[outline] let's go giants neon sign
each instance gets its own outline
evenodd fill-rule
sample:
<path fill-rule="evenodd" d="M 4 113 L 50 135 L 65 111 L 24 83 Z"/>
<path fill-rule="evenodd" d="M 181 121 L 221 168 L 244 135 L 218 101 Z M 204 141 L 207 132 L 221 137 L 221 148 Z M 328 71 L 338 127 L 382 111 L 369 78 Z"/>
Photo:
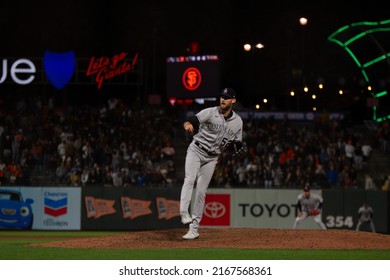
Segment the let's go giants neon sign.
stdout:
<path fill-rule="evenodd" d="M 97 84 L 97 88 L 100 89 L 104 81 L 129 72 L 134 69 L 136 63 L 138 58 L 138 54 L 136 54 L 130 62 L 127 58 L 128 52 L 122 52 L 117 54 L 110 58 L 110 57 L 103 56 L 98 58 L 92 57 L 90 61 L 86 76 L 96 75 L 95 80 Z"/>

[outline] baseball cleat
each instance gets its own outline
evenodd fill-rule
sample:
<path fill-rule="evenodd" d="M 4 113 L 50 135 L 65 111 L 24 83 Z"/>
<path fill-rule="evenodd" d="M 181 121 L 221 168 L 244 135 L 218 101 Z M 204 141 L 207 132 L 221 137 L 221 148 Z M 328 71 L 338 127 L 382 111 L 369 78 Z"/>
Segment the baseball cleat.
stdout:
<path fill-rule="evenodd" d="M 184 239 L 188 240 L 192 240 L 198 238 L 199 236 L 199 234 L 196 230 L 190 229 L 187 234 L 184 235 L 183 238 Z"/>
<path fill-rule="evenodd" d="M 183 213 L 185 212 L 181 213 L 181 222 L 185 225 L 192 223 L 193 219 L 191 217 L 188 213 Z"/>

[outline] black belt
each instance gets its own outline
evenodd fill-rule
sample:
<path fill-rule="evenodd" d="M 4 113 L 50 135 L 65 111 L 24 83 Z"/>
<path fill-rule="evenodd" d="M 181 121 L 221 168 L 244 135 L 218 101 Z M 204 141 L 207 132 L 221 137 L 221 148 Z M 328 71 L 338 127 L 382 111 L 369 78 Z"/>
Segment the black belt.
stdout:
<path fill-rule="evenodd" d="M 219 154 L 210 152 L 205 148 L 197 141 L 195 141 L 195 145 L 196 145 L 201 149 L 206 152 L 209 156 L 219 156 L 217 155 Z"/>

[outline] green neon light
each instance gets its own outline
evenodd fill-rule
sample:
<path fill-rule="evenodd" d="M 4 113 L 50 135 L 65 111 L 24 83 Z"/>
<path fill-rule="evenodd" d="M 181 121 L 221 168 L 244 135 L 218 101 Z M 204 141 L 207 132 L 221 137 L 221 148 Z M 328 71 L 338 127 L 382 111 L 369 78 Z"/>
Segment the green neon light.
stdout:
<path fill-rule="evenodd" d="M 365 70 L 363 69 L 361 70 L 363 75 L 366 82 L 369 83 L 369 79 L 367 75 Z"/>
<path fill-rule="evenodd" d="M 361 65 L 359 61 L 355 55 L 354 54 L 349 48 L 345 47 L 344 49 L 348 52 L 359 68 L 361 68 Z"/>
<path fill-rule="evenodd" d="M 390 53 L 388 53 L 383 55 L 382 55 L 377 58 L 370 61 L 363 65 L 363 69 L 364 68 L 368 67 L 376 63 L 388 58 L 389 56 L 390 58 Z"/>
<path fill-rule="evenodd" d="M 390 115 L 388 115 L 381 118 L 379 118 L 375 121 L 379 122 L 383 121 L 388 120 L 390 119 Z"/>
<path fill-rule="evenodd" d="M 360 70 L 366 82 L 370 84 L 370 80 L 365 69 L 373 65 L 390 57 L 390 53 L 385 53 L 376 58 L 364 63 L 361 63 L 354 53 L 348 46 L 358 40 L 366 36 L 374 33 L 383 32 L 390 32 L 390 26 L 385 26 L 390 24 L 390 20 L 386 20 L 377 22 L 359 22 L 344 26 L 340 28 L 333 33 L 328 37 L 328 40 L 338 45 L 344 49 L 348 53 L 355 63 Z M 357 31 L 358 33 L 343 42 L 336 38 L 337 35 L 347 30 L 354 28 L 353 31 Z M 373 108 L 373 119 L 379 122 L 387 119 L 390 115 L 386 117 L 376 118 L 377 109 L 375 105 Z M 387 95 L 388 91 L 384 91 L 376 94 L 372 93 L 371 95 L 377 98 Z"/>
<path fill-rule="evenodd" d="M 385 91 L 372 95 L 376 98 L 378 98 L 386 95 L 389 93 L 386 91 Z"/>
<path fill-rule="evenodd" d="M 367 33 L 365 32 L 363 32 L 353 37 L 344 43 L 346 47 L 347 46 L 350 45 L 350 44 L 359 39 L 367 35 Z"/>

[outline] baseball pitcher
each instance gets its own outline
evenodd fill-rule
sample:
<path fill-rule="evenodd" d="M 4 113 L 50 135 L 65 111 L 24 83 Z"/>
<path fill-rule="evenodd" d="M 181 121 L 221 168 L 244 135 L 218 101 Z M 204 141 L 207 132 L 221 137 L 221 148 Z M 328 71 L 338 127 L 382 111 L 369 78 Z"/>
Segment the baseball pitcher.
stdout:
<path fill-rule="evenodd" d="M 326 230 L 326 226 L 322 221 L 321 209 L 324 201 L 322 197 L 316 194 L 311 193 L 310 186 L 306 185 L 304 188 L 302 193 L 298 195 L 297 202 L 298 214 L 293 225 L 293 229 L 296 229 L 300 227 L 301 223 L 309 217 L 312 217 L 322 230 Z"/>
<path fill-rule="evenodd" d="M 193 137 L 191 142 L 188 147 L 185 162 L 185 176 L 181 191 L 180 210 L 181 220 L 183 224 L 189 224 L 189 230 L 187 234 L 182 237 L 185 239 L 195 239 L 199 237 L 198 229 L 204 210 L 206 192 L 213 175 L 219 155 L 229 147 L 233 147 L 235 158 L 242 158 L 246 156 L 248 150 L 242 143 L 243 122 L 240 116 L 233 111 L 232 107 L 236 100 L 236 94 L 234 90 L 230 88 L 224 88 L 220 94 L 219 102 L 219 106 L 207 108 L 202 110 L 195 115 L 184 122 L 183 126 L 186 132 L 193 133 Z M 190 206 L 192 194 L 196 184 L 196 191 L 191 213 Z"/>

